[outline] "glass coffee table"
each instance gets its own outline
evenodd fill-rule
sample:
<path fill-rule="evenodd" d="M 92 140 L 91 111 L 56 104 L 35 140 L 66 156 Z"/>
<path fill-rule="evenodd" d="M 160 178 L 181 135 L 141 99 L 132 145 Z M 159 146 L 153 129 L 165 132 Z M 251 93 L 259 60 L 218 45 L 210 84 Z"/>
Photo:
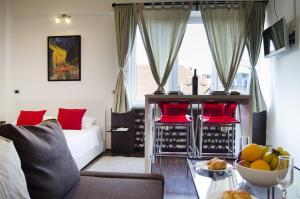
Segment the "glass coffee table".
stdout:
<path fill-rule="evenodd" d="M 188 158 L 187 160 L 190 173 L 199 199 L 220 199 L 223 192 L 227 190 L 237 189 L 249 192 L 256 199 L 266 199 L 270 198 L 275 199 L 281 199 L 281 192 L 279 187 L 268 188 L 264 187 L 259 187 L 253 186 L 248 183 L 241 177 L 236 169 L 232 168 L 221 172 L 216 172 L 198 168 L 195 163 L 202 164 L 206 162 L 203 160 Z M 288 198 L 293 199 L 300 198 L 300 192 L 298 185 L 294 183 L 299 182 L 299 171 L 295 176 L 295 180 L 288 193 Z"/>

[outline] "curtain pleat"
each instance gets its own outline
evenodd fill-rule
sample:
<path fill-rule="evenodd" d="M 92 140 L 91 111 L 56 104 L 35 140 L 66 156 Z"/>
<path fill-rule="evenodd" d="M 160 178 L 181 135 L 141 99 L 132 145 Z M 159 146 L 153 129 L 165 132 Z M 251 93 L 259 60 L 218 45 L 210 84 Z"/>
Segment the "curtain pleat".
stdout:
<path fill-rule="evenodd" d="M 249 57 L 252 69 L 251 76 L 251 78 L 249 86 L 249 94 L 251 95 L 252 99 L 252 106 L 253 112 L 260 112 L 266 110 L 266 106 L 260 87 L 259 81 L 256 70 L 256 66 L 259 58 L 261 48 L 262 38 L 262 33 L 264 29 L 265 13 L 265 3 L 261 2 L 255 2 L 253 6 L 253 8 L 250 15 L 249 25 L 248 26 L 249 30 L 246 42 L 247 50 L 248 48 Z"/>
<path fill-rule="evenodd" d="M 146 51 L 150 66 L 152 74 L 156 83 L 158 86 L 156 93 L 164 93 L 164 87 L 167 81 L 178 53 L 186 28 L 189 18 L 191 10 L 191 6 L 183 6 L 179 7 L 175 6 L 167 7 L 163 6 L 159 7 L 146 7 L 142 4 L 136 5 L 136 10 L 137 22 L 139 26 L 144 46 Z"/>
<path fill-rule="evenodd" d="M 115 7 L 115 20 L 116 36 L 117 46 L 118 58 L 118 62 L 120 69 L 117 80 L 114 92 L 113 108 L 113 112 L 117 112 L 121 113 L 128 112 L 130 109 L 126 87 L 126 80 L 125 71 L 127 67 L 128 60 L 131 53 L 134 41 L 137 26 L 136 21 L 133 4 L 128 6 L 119 6 Z"/>

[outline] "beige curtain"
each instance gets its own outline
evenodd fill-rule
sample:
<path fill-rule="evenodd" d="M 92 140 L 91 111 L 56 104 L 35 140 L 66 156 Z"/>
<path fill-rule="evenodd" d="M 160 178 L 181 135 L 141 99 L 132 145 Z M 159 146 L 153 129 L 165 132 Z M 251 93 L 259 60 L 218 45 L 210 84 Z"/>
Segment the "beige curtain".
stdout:
<path fill-rule="evenodd" d="M 266 106 L 265 103 L 260 87 L 259 80 L 257 76 L 256 67 L 259 57 L 261 48 L 262 38 L 262 33 L 264 29 L 265 13 L 265 3 L 263 2 L 255 2 L 253 6 L 253 8 L 250 15 L 249 26 L 248 24 L 249 32 L 246 41 L 246 45 L 248 50 L 250 61 L 252 67 L 251 78 L 249 86 L 249 94 L 251 95 L 252 99 L 252 103 L 253 112 L 260 112 L 266 110 Z"/>
<path fill-rule="evenodd" d="M 235 76 L 237 70 L 244 50 L 247 33 L 247 26 L 249 18 L 249 11 L 251 8 L 251 4 L 242 2 L 236 3 L 228 3 L 223 6 L 211 6 L 206 3 L 202 3 L 200 7 L 203 21 L 204 23 L 210 48 L 215 64 L 219 78 L 224 87 L 226 93 L 229 89 Z"/>
<path fill-rule="evenodd" d="M 158 87 L 155 93 L 164 93 L 164 87 L 167 81 L 177 55 L 184 35 L 191 10 L 191 6 L 180 6 L 180 7 L 173 5 L 169 6 L 163 5 L 158 7 L 156 6 L 146 7 L 142 4 L 136 4 L 136 12 L 137 20 L 140 30 L 142 38 L 146 51 L 151 69 L 154 79 L 158 86 Z"/>
<path fill-rule="evenodd" d="M 131 53 L 136 31 L 136 22 L 133 5 L 127 6 L 121 5 L 123 6 L 115 6 L 115 18 L 116 38 L 117 42 L 118 60 L 119 65 L 120 69 L 117 80 L 114 92 L 113 108 L 113 112 L 118 112 L 120 113 L 127 112 L 130 110 L 127 91 L 126 90 L 126 85 L 125 70 L 127 66 L 128 60 Z"/>

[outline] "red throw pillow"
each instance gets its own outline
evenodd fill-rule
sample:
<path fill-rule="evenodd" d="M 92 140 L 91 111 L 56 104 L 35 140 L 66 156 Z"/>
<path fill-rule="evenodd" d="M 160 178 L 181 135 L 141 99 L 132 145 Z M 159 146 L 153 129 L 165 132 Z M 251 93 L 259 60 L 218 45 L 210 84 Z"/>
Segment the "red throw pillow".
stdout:
<path fill-rule="evenodd" d="M 63 129 L 81 130 L 82 128 L 82 118 L 86 111 L 86 109 L 69 109 L 59 108 L 58 116 L 57 118 Z"/>
<path fill-rule="evenodd" d="M 15 125 L 36 125 L 42 122 L 44 114 L 46 113 L 46 110 L 34 111 L 27 111 L 21 110 L 19 116 L 17 120 L 17 124 Z"/>

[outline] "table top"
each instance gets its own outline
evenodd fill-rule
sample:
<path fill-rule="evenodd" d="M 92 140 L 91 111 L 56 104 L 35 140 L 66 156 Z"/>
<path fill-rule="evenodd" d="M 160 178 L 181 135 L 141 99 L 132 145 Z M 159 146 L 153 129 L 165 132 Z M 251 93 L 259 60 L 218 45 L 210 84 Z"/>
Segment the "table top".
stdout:
<path fill-rule="evenodd" d="M 250 100 L 250 95 L 156 95 L 150 94 L 152 95 L 145 95 L 145 97 L 148 101 L 150 103 L 154 103 L 158 101 L 167 100 L 183 101 L 196 102 L 194 103 L 208 100 L 221 101 L 246 101 Z"/>
<path fill-rule="evenodd" d="M 188 159 L 188 164 L 190 172 L 192 178 L 199 198 L 202 199 L 221 199 L 214 196 L 219 195 L 215 193 L 221 193 L 226 190 L 238 189 L 250 192 L 257 199 L 268 199 L 268 189 L 265 187 L 261 187 L 253 186 L 248 183 L 241 177 L 236 169 L 228 170 L 224 172 L 213 172 L 201 169 L 196 165 L 197 162 L 204 163 L 204 161 L 194 160 Z M 295 174 L 295 179 L 293 184 L 288 190 L 288 198 L 293 199 L 300 198 L 300 191 L 298 183 L 300 178 L 299 174 L 300 172 Z M 281 199 L 281 193 L 280 189 L 277 185 L 274 189 L 275 193 L 275 199 Z"/>

